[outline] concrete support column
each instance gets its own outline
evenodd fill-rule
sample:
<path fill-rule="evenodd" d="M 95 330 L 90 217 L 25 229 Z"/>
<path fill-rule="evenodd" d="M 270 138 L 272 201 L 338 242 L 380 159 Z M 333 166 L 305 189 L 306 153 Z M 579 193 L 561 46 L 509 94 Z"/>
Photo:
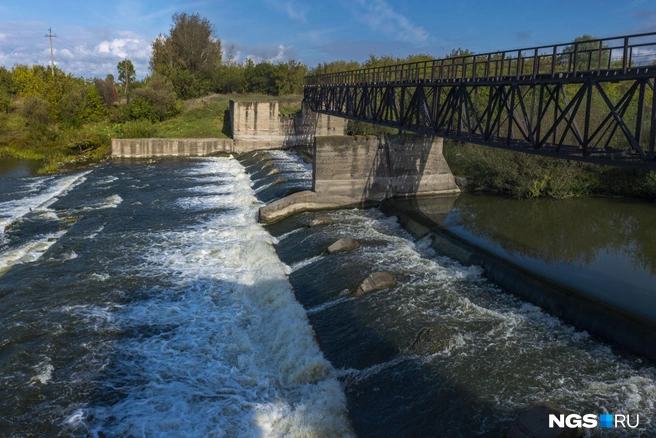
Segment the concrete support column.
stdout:
<path fill-rule="evenodd" d="M 357 206 L 362 206 L 395 197 L 409 197 L 460 193 L 455 180 L 442 154 L 442 139 L 428 136 L 404 135 L 383 137 L 367 136 L 345 136 L 315 137 L 313 176 L 313 190 L 294 194 L 260 209 L 260 219 L 265 222 L 273 221 L 294 213 L 302 211 Z"/>

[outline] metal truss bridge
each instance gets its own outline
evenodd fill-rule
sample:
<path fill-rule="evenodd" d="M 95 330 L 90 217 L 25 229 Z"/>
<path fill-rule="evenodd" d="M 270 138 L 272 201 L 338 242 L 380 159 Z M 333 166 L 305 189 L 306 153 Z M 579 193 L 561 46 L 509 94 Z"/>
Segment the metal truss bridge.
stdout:
<path fill-rule="evenodd" d="M 511 150 L 588 162 L 656 169 L 655 145 L 656 141 L 656 33 L 651 33 L 471 55 L 305 77 L 304 98 L 313 111 L 407 131 Z"/>

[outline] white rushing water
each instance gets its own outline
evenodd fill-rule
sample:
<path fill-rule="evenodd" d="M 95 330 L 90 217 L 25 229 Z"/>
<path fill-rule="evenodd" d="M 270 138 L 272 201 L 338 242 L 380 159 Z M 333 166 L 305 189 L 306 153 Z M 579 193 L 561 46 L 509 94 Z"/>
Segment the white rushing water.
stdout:
<path fill-rule="evenodd" d="M 199 211 L 217 211 L 200 223 L 157 234 L 132 236 L 150 242 L 143 250 L 143 264 L 137 268 L 143 276 L 166 280 L 166 286 L 154 286 L 144 299 L 136 300 L 118 309 L 107 323 L 126 331 L 150 326 L 152 335 L 127 339 L 115 345 L 117 374 L 128 376 L 115 382 L 124 397 L 109 406 L 91 406 L 74 411 L 64 423 L 72 427 L 88 427 L 93 436 L 202 436 L 206 437 L 261 436 L 273 437 L 348 436 L 352 434 L 347 418 L 345 397 L 334 370 L 320 351 L 304 310 L 295 298 L 286 274 L 286 267 L 279 259 L 272 245 L 272 238 L 257 221 L 258 203 L 242 166 L 232 158 L 205 159 L 186 172 L 185 179 L 199 184 L 189 189 L 186 196 L 170 207 L 186 210 L 191 216 Z"/>
<path fill-rule="evenodd" d="M 18 199 L 0 203 L 0 232 L 4 232 L 5 228 L 12 223 L 34 210 L 44 210 L 55 202 L 59 197 L 64 195 L 70 190 L 85 181 L 85 176 L 91 172 L 90 170 L 84 172 L 58 177 L 51 181 L 51 178 L 38 179 L 34 184 L 39 189 L 44 185 L 46 186 L 43 190 L 29 190 L 26 196 Z"/>

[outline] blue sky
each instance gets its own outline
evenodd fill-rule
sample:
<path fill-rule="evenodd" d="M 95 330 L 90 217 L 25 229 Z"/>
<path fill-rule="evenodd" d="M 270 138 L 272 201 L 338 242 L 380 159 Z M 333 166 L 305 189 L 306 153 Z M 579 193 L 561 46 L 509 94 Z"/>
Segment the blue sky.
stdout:
<path fill-rule="evenodd" d="M 255 60 L 283 61 L 292 58 L 313 66 L 321 62 L 342 59 L 363 61 L 369 54 L 402 56 L 423 52 L 438 58 L 456 48 L 467 48 L 477 53 L 567 42 L 583 34 L 605 37 L 656 31 L 656 4 L 651 0 L 545 0 L 541 1 L 497 0 L 493 1 L 455 0 L 328 0 L 315 1 L 289 0 L 216 0 L 210 1 L 122 0 L 100 3 L 95 1 L 47 0 L 2 1 L 0 5 L 0 65 L 10 67 L 19 63 L 49 63 L 48 27 L 54 31 L 55 63 L 63 69 L 85 77 L 100 76 L 115 72 L 117 62 L 126 57 L 133 60 L 139 77 L 147 76 L 151 42 L 161 33 L 167 33 L 171 25 L 171 16 L 177 12 L 198 13 L 212 22 L 225 49 L 233 47 L 232 53 L 240 62 L 250 57 Z"/>

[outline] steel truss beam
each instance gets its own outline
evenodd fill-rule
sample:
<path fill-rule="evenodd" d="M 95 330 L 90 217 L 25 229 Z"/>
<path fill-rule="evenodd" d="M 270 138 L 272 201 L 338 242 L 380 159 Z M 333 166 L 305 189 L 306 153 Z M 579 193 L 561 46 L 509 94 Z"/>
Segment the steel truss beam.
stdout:
<path fill-rule="evenodd" d="M 312 111 L 417 133 L 439 136 L 453 140 L 542 155 L 589 162 L 656 169 L 656 111 L 655 74 L 647 74 L 608 79 L 593 74 L 586 78 L 518 81 L 510 80 L 450 83 L 380 83 L 305 85 L 304 96 Z"/>

